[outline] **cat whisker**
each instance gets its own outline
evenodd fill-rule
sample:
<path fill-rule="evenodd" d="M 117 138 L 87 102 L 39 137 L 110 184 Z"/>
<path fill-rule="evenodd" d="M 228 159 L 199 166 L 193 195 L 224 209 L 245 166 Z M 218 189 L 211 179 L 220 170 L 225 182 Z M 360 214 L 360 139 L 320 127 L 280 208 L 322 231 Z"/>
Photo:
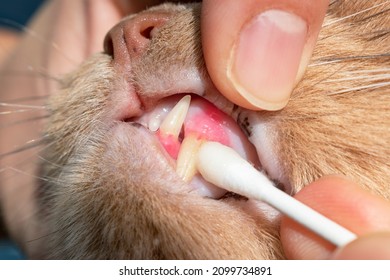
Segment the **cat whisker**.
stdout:
<path fill-rule="evenodd" d="M 360 21 L 362 22 L 373 18 L 378 16 L 382 14 L 384 14 L 390 11 L 390 7 L 389 9 L 381 10 L 381 11 L 374 14 L 373 14 L 361 19 Z M 385 1 L 384 5 L 386 3 Z M 382 5 L 377 5 L 380 6 Z M 388 5 L 388 2 L 387 3 Z"/>
<path fill-rule="evenodd" d="M 17 163 L 14 163 L 13 166 L 6 166 L 0 169 L 0 173 L 8 171 L 12 171 L 27 176 L 32 177 L 41 181 L 44 181 L 49 183 L 54 181 L 58 182 L 58 179 L 54 178 L 45 177 L 39 176 L 37 176 L 35 170 L 30 172 L 25 171 L 29 169 L 29 165 L 31 166 L 30 167 L 35 165 L 34 161 L 32 160 L 35 158 L 40 160 L 44 160 L 53 164 L 55 164 L 39 156 L 40 153 L 52 145 L 54 142 L 50 143 L 49 143 L 40 149 L 39 149 L 32 155 L 31 155 Z M 8 178 L 10 179 L 15 175 L 13 174 L 12 174 L 5 178 L 4 179 Z M 43 140 L 43 138 L 36 141 L 40 141 L 40 145 Z M 0 158 L 3 156 L 1 154 Z"/>
<path fill-rule="evenodd" d="M 35 109 L 19 109 L 21 110 L 6 111 L 0 112 L 0 115 L 7 115 L 20 113 L 24 113 L 28 112 L 35 111 Z"/>
<path fill-rule="evenodd" d="M 57 230 L 52 232 L 51 232 L 47 234 L 41 236 L 28 240 L 27 240 L 25 244 L 27 244 L 39 241 L 42 239 L 44 239 L 59 232 L 61 230 Z M 36 215 L 40 214 L 37 211 Z"/>
<path fill-rule="evenodd" d="M 45 139 L 45 137 L 41 137 L 41 138 L 29 140 L 23 145 L 11 151 L 0 154 L 0 159 L 22 152 L 28 150 L 35 148 L 43 144 Z"/>
<path fill-rule="evenodd" d="M 52 166 L 59 168 L 60 168 L 64 167 L 60 165 L 41 156 L 38 156 L 38 158 L 41 162 L 45 162 L 51 165 Z"/>
<path fill-rule="evenodd" d="M 326 57 L 322 58 L 319 60 L 314 61 L 307 66 L 309 67 L 315 67 L 324 65 L 334 63 L 349 61 L 356 61 L 370 59 L 378 59 L 390 57 L 390 53 L 380 53 L 382 54 L 370 55 L 357 56 L 339 57 Z"/>
<path fill-rule="evenodd" d="M 9 102 L 13 104 L 17 104 L 18 103 L 30 101 L 45 100 L 50 96 L 48 95 L 33 95 L 35 96 L 24 97 L 13 99 L 8 99 L 7 102 L 3 101 L 4 103 L 8 103 Z"/>
<path fill-rule="evenodd" d="M 23 104 L 17 103 L 0 102 L 0 107 L 18 108 L 20 109 L 4 111 L 0 111 L 0 115 L 5 115 L 21 113 L 30 112 L 40 110 L 46 110 L 47 108 L 46 106 L 42 105 Z"/>
<path fill-rule="evenodd" d="M 10 103 L 0 102 L 0 106 L 5 107 L 24 108 L 22 109 L 47 109 L 47 107 L 45 106 L 32 105 L 24 104 L 20 104 Z"/>
<path fill-rule="evenodd" d="M 363 81 L 368 83 L 369 82 L 374 82 L 380 80 L 385 80 L 390 79 L 390 74 L 384 74 L 378 75 L 379 74 L 375 75 L 359 76 L 354 76 L 345 78 L 335 79 L 328 79 L 323 82 L 326 83 L 333 83 L 337 82 L 354 81 L 359 82 Z M 350 74 L 350 73 L 351 72 L 347 73 Z"/>
<path fill-rule="evenodd" d="M 388 1 L 384 1 L 383 3 L 378 4 L 366 9 L 360 11 L 352 14 L 348 16 L 331 21 L 330 21 L 326 23 L 322 26 L 323 28 L 326 27 L 333 25 L 337 23 L 361 14 L 367 13 L 369 11 L 378 8 L 387 4 L 388 4 Z M 385 11 L 387 11 L 386 9 Z"/>
<path fill-rule="evenodd" d="M 42 181 L 50 182 L 51 181 L 47 178 L 39 176 L 36 176 L 35 174 L 24 171 L 18 168 L 12 167 L 13 166 L 8 166 L 0 170 L 0 172 L 11 171 L 15 172 L 13 173 L 18 173 L 18 174 L 34 178 L 39 180 Z M 11 177 L 11 176 L 12 175 L 8 176 Z"/>
<path fill-rule="evenodd" d="M 351 73 L 353 75 L 361 73 L 368 73 L 366 74 L 373 73 L 381 72 L 384 73 L 388 73 L 390 72 L 390 68 L 378 68 L 376 69 L 361 70 L 349 71 L 349 73 Z"/>
<path fill-rule="evenodd" d="M 371 89 L 375 89 L 383 87 L 390 86 L 390 81 L 388 82 L 378 83 L 374 83 L 362 86 L 354 87 L 343 90 L 338 91 L 330 93 L 333 95 L 340 94 L 341 94 L 349 92 L 362 91 L 360 90 Z"/>
<path fill-rule="evenodd" d="M 17 125 L 29 123 L 41 120 L 46 119 L 50 116 L 49 115 L 45 115 L 43 116 L 42 116 L 31 118 L 32 117 L 28 118 L 25 119 L 12 122 L 9 122 L 2 125 L 0 125 L 0 129 L 5 129 L 3 128 L 11 127 Z M 0 114 L 1 116 L 1 112 Z"/>

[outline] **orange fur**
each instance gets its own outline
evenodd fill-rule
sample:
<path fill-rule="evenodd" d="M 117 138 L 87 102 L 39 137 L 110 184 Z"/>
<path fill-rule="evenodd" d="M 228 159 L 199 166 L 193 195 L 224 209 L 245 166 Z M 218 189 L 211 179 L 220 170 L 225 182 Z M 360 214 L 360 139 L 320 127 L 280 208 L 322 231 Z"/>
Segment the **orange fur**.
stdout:
<path fill-rule="evenodd" d="M 296 88 L 288 105 L 284 110 L 274 113 L 264 113 L 264 117 L 277 133 L 276 144 L 280 160 L 292 186 L 294 193 L 305 185 L 324 175 L 331 174 L 343 174 L 370 190 L 389 199 L 390 191 L 388 184 L 390 180 L 390 82 L 389 72 L 390 58 L 390 43 L 389 37 L 390 16 L 385 16 L 390 5 L 384 1 L 333 1 L 322 30 L 310 64 L 303 80 Z M 377 6 L 361 14 L 361 10 Z M 354 16 L 346 18 L 353 13 L 359 13 Z"/>

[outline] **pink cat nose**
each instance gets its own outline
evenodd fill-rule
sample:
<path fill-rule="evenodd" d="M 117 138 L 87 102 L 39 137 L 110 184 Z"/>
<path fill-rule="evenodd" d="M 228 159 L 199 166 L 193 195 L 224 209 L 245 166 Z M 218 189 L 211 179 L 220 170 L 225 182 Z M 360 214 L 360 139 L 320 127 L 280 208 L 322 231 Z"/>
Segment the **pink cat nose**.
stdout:
<path fill-rule="evenodd" d="M 168 19 L 170 18 L 171 14 L 167 12 L 157 11 L 149 11 L 147 12 L 141 13 L 135 16 L 131 16 L 124 19 L 110 30 L 106 36 L 104 42 L 104 49 L 106 53 L 112 56 L 115 61 L 121 64 L 136 59 L 141 56 L 149 44 L 159 27 L 163 26 Z"/>

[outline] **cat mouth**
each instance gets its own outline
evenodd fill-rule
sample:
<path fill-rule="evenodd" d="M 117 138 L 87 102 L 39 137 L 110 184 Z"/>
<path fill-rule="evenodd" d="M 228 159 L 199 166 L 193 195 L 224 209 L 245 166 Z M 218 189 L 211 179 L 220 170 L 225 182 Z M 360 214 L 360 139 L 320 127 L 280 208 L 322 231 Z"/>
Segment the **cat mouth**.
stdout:
<path fill-rule="evenodd" d="M 204 180 L 197 170 L 197 156 L 200 146 L 206 141 L 218 142 L 226 146 L 233 148 L 240 156 L 253 165 L 257 169 L 261 170 L 262 166 L 259 160 L 255 146 L 250 142 L 244 132 L 232 117 L 218 108 L 212 103 L 204 98 L 195 94 L 178 94 L 161 99 L 154 109 L 131 121 L 141 125 L 149 130 L 155 137 L 161 145 L 162 152 L 168 157 L 170 162 L 173 162 L 174 167 L 179 177 L 202 196 L 216 199 L 233 197 L 237 199 L 242 199 L 243 197 L 216 186 Z"/>

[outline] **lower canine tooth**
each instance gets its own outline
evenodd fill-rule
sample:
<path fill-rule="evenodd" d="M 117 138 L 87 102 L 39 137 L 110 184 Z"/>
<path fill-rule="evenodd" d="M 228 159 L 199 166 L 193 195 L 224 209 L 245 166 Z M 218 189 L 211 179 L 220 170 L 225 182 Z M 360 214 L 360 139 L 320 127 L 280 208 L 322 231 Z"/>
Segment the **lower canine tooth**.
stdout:
<path fill-rule="evenodd" d="M 187 115 L 191 100 L 191 96 L 190 95 L 186 95 L 177 103 L 165 118 L 161 124 L 160 129 L 160 133 L 164 134 L 165 135 L 172 135 L 176 137 L 176 139 L 179 135 L 181 131 L 184 122 Z"/>
<path fill-rule="evenodd" d="M 181 145 L 177 161 L 176 172 L 185 182 L 189 182 L 197 172 L 197 165 L 196 167 L 197 159 L 197 154 L 201 144 L 204 140 L 198 138 L 194 135 L 190 135 L 185 137 Z"/>

